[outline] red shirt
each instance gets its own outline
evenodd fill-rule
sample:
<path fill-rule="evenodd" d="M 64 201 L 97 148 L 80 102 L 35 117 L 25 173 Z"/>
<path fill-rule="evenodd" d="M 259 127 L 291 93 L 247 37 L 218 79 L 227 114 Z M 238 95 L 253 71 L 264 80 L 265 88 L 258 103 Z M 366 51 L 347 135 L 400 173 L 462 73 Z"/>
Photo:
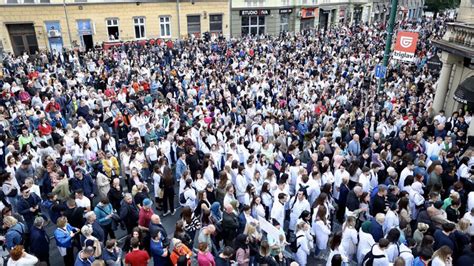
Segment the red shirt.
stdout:
<path fill-rule="evenodd" d="M 151 220 L 151 217 L 154 213 L 152 209 L 144 210 L 146 209 L 142 207 L 139 212 L 139 218 L 138 223 L 140 226 L 148 228 Z"/>
<path fill-rule="evenodd" d="M 147 266 L 150 258 L 147 252 L 142 250 L 134 250 L 130 252 L 125 256 L 125 263 L 130 265 L 133 266 Z"/>
<path fill-rule="evenodd" d="M 41 136 L 50 135 L 52 131 L 52 126 L 51 128 L 50 124 L 46 123 L 43 127 L 43 124 L 40 124 L 38 127 L 39 133 L 40 131 Z"/>

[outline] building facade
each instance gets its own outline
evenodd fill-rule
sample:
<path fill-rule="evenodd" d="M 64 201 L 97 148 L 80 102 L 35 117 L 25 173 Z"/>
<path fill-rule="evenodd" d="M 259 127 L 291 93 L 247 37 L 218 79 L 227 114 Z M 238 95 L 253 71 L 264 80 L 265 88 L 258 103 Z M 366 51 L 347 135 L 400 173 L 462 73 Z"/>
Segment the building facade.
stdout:
<path fill-rule="evenodd" d="M 447 31 L 441 40 L 435 40 L 433 44 L 441 50 L 441 62 L 443 63 L 436 89 L 433 105 L 434 114 L 444 109 L 447 116 L 462 108 L 467 108 L 474 111 L 474 3 L 469 0 L 461 0 L 460 7 L 456 22 L 448 23 L 447 27 Z M 471 122 L 468 132 L 468 136 L 474 138 L 474 123 Z"/>
<path fill-rule="evenodd" d="M 204 32 L 219 33 L 229 36 L 230 31 L 229 16 L 229 0 L 188 0 L 184 1 L 162 0 L 141 0 L 137 1 L 125 0 L 65 0 L 65 3 L 61 0 L 0 0 L 4 1 L 0 6 L 0 47 L 6 52 L 22 53 L 25 51 L 33 53 L 38 49 L 54 51 L 59 51 L 63 48 L 77 47 L 82 48 L 91 48 L 95 43 L 157 39 L 174 39 L 192 34 L 199 35 Z"/>

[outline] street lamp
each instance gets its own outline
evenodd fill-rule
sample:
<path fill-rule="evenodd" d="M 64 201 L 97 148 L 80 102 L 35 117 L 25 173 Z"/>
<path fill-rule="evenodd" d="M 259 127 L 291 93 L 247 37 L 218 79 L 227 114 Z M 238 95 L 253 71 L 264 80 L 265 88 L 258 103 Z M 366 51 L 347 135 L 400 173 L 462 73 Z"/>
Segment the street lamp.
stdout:
<path fill-rule="evenodd" d="M 66 6 L 66 2 L 67 1 L 63 0 L 63 7 L 65 15 L 67 28 L 68 32 L 69 41 L 71 49 L 73 49 L 74 48 L 72 44 L 72 38 L 70 28 L 68 17 L 68 14 Z"/>
<path fill-rule="evenodd" d="M 388 64 L 389 59 L 391 50 L 392 40 L 394 29 L 395 20 L 397 12 L 398 0 L 392 0 L 391 5 L 390 16 L 387 29 L 386 45 L 385 48 L 383 60 L 383 66 L 386 68 Z M 383 87 L 385 82 L 385 77 L 384 77 L 380 79 L 378 89 L 379 93 L 383 91 Z"/>

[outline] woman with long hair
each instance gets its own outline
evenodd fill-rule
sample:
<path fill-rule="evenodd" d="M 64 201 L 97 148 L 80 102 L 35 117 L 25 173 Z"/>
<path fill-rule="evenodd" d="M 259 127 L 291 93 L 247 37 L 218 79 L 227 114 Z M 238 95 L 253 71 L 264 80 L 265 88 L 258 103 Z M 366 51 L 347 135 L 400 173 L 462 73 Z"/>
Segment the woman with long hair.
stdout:
<path fill-rule="evenodd" d="M 248 266 L 250 261 L 250 256 L 249 241 L 248 236 L 244 234 L 241 234 L 237 236 L 235 240 L 234 245 L 236 252 L 236 261 L 238 266 Z"/>
<path fill-rule="evenodd" d="M 268 182 L 264 182 L 262 187 L 260 197 L 261 197 L 262 203 L 265 208 L 265 216 L 268 220 L 269 215 L 270 217 L 270 212 L 273 206 L 273 200 L 274 198 L 270 190 L 270 183 Z"/>
<path fill-rule="evenodd" d="M 169 214 L 174 215 L 175 213 L 174 201 L 175 193 L 174 186 L 176 182 L 171 169 L 169 166 L 164 166 L 163 170 L 163 174 L 161 180 L 161 184 L 163 192 L 163 215 L 165 216 Z"/>
<path fill-rule="evenodd" d="M 452 266 L 453 264 L 453 260 L 452 256 L 453 252 L 448 246 L 444 245 L 434 252 L 432 257 L 431 264 L 433 266 Z"/>
<path fill-rule="evenodd" d="M 346 263 L 350 262 L 350 257 L 348 256 L 346 252 L 348 252 L 344 249 L 343 242 L 343 233 L 339 232 L 337 232 L 330 238 L 329 243 L 330 251 L 326 262 L 326 266 L 333 266 L 332 261 L 334 257 L 339 255 L 340 256 L 342 261 Z"/>
<path fill-rule="evenodd" d="M 201 225 L 199 217 L 197 217 L 189 206 L 184 206 L 181 213 L 181 220 L 183 221 L 185 230 L 189 235 L 193 240 L 194 238 L 197 230 L 201 229 Z"/>
<path fill-rule="evenodd" d="M 328 238 L 331 233 L 331 226 L 327 218 L 327 208 L 323 205 L 319 205 L 313 223 L 312 230 L 314 235 L 316 235 L 315 255 L 324 258 L 325 254 L 320 252 L 324 252 L 327 248 Z"/>
<path fill-rule="evenodd" d="M 175 231 L 173 237 L 182 241 L 182 243 L 186 245 L 188 248 L 192 248 L 193 244 L 193 240 L 185 230 L 183 220 L 178 220 L 176 223 Z"/>
<path fill-rule="evenodd" d="M 225 171 L 221 171 L 219 175 L 219 179 L 216 190 L 216 198 L 222 206 L 226 192 L 226 189 L 227 185 L 231 183 L 226 172 Z"/>
<path fill-rule="evenodd" d="M 342 227 L 342 246 L 344 250 L 345 254 L 344 254 L 347 258 L 348 260 L 352 260 L 357 251 L 358 239 L 358 234 L 356 229 L 355 228 L 356 222 L 356 218 L 352 216 L 348 216 Z"/>
<path fill-rule="evenodd" d="M 251 210 L 252 217 L 258 220 L 258 217 L 266 218 L 265 217 L 266 214 L 265 207 L 262 203 L 261 197 L 259 196 L 255 196 L 252 201 L 250 205 L 252 212 Z"/>

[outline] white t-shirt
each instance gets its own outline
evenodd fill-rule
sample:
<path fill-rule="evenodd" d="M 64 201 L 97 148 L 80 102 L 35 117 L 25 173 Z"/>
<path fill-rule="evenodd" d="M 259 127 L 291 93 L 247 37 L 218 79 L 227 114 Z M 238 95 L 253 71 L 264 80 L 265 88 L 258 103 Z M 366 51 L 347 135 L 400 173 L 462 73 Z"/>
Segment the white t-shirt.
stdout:
<path fill-rule="evenodd" d="M 76 198 L 75 200 L 77 207 L 82 207 L 88 209 L 92 208 L 91 207 L 91 203 L 89 199 L 85 196 L 83 196 L 82 199 Z"/>

